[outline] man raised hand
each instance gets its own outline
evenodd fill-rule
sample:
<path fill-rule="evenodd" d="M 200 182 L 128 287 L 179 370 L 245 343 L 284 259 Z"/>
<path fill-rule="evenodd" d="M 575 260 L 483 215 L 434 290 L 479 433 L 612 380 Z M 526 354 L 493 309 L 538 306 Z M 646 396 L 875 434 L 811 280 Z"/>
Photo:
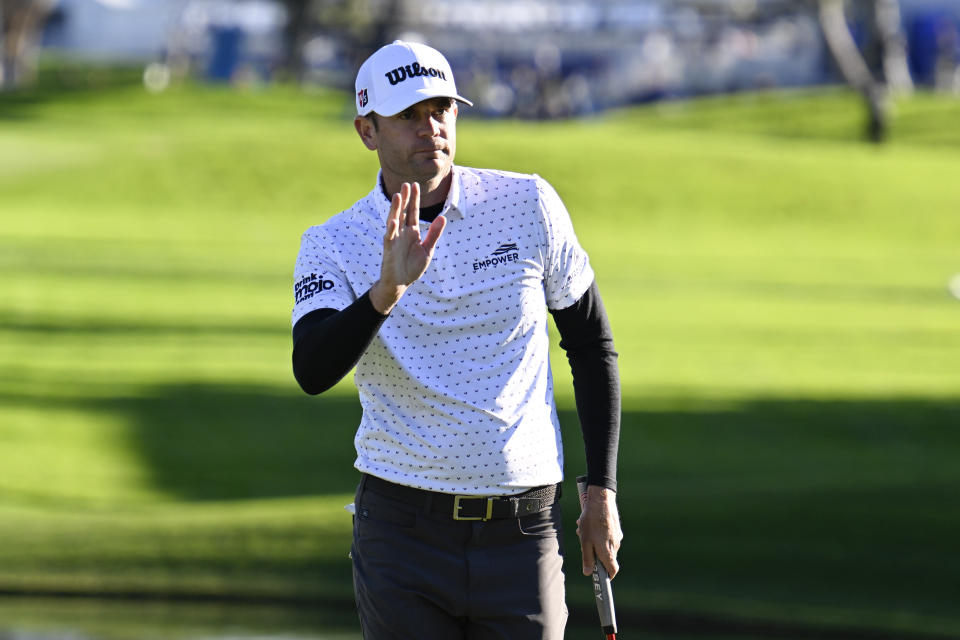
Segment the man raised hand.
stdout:
<path fill-rule="evenodd" d="M 383 255 L 379 280 L 372 287 L 369 294 L 374 308 L 382 314 L 388 315 L 409 286 L 424 274 L 431 261 L 434 249 L 446 225 L 446 218 L 440 215 L 433 220 L 422 243 L 419 225 L 420 185 L 416 182 L 402 184 L 399 192 L 393 195 L 383 238 Z"/>

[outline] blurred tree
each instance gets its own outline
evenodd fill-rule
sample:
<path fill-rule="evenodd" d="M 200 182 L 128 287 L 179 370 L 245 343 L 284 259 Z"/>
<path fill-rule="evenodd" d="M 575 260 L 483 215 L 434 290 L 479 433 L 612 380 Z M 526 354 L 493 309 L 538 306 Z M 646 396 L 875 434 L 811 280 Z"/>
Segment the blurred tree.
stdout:
<path fill-rule="evenodd" d="M 287 15 L 287 21 L 284 32 L 285 53 L 283 67 L 298 81 L 302 79 L 304 67 L 303 50 L 304 45 L 309 35 L 312 25 L 311 17 L 316 0 L 283 0 Z"/>
<path fill-rule="evenodd" d="M 913 87 L 907 64 L 905 39 L 901 30 L 899 1 L 894 0 L 817 0 L 819 19 L 828 48 L 846 81 L 864 96 L 868 111 L 867 136 L 872 142 L 883 142 L 888 130 L 890 96 L 912 91 Z M 847 12 L 848 8 L 856 24 L 863 27 L 862 47 L 858 47 L 848 24 Z"/>
<path fill-rule="evenodd" d="M 0 89 L 8 89 L 30 83 L 36 78 L 36 64 L 43 27 L 58 0 L 0 0 L 0 62 Z"/>
<path fill-rule="evenodd" d="M 347 49 L 347 54 L 357 64 L 392 37 L 391 31 L 401 26 L 404 4 L 403 0 L 282 0 L 287 11 L 288 19 L 285 31 L 286 54 L 285 67 L 298 81 L 304 77 L 304 47 L 315 32 L 322 32 L 335 35 Z"/>

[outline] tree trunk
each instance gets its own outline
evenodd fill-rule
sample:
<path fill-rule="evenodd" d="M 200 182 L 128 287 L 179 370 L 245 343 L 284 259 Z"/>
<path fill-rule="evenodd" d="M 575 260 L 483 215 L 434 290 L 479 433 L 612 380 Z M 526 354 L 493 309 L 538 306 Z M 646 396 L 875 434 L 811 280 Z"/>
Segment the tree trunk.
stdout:
<path fill-rule="evenodd" d="M 285 0 L 284 4 L 287 11 L 287 23 L 284 30 L 284 40 L 285 46 L 283 67 L 298 84 L 302 79 L 304 70 L 303 49 L 308 31 L 312 0 Z"/>
<path fill-rule="evenodd" d="M 882 68 L 884 77 L 889 91 L 894 95 L 910 94 L 913 90 L 913 84 L 908 67 L 906 39 L 901 29 L 901 14 L 898 0 L 877 0 L 875 7 L 875 23 L 881 45 Z"/>
<path fill-rule="evenodd" d="M 866 0 L 866 24 L 868 31 L 865 47 L 869 53 L 866 57 L 859 50 L 847 25 L 844 0 L 819 0 L 819 20 L 829 50 L 846 82 L 864 97 L 868 112 L 867 137 L 874 142 L 882 142 L 888 133 L 889 105 L 891 95 L 902 94 L 912 91 L 913 86 L 907 66 L 905 41 L 900 28 L 900 14 L 898 0 Z M 873 58 L 877 78 L 871 70 L 867 57 Z"/>
<path fill-rule="evenodd" d="M 0 0 L 0 88 L 8 89 L 22 86 L 33 82 L 36 77 L 36 65 L 43 25 L 55 6 L 55 0 Z"/>

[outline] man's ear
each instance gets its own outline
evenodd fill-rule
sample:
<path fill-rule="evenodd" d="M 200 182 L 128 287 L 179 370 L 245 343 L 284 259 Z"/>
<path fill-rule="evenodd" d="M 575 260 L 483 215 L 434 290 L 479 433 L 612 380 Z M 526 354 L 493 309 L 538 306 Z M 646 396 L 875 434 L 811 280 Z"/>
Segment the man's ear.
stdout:
<path fill-rule="evenodd" d="M 370 118 L 357 115 L 354 120 L 355 128 L 365 146 L 370 150 L 377 150 L 376 130 Z"/>

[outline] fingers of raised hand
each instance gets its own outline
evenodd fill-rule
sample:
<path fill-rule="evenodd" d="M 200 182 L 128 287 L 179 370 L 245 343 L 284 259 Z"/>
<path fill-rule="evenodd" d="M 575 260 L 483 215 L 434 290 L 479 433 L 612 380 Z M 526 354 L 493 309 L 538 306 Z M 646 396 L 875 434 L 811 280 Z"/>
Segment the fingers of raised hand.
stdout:
<path fill-rule="evenodd" d="M 419 221 L 420 188 L 419 183 L 403 183 L 402 191 L 406 190 L 407 194 L 407 199 L 405 203 L 406 211 L 406 225 L 418 229 Z"/>
<path fill-rule="evenodd" d="M 447 221 L 445 216 L 438 216 L 430 225 L 425 238 L 422 243 L 424 250 L 429 254 L 431 254 L 445 227 Z"/>
<path fill-rule="evenodd" d="M 412 229 L 419 238 L 419 206 L 420 188 L 418 183 L 403 183 L 399 192 L 393 195 L 387 220 L 386 239 L 394 239 L 403 234 L 405 228 Z"/>
<path fill-rule="evenodd" d="M 385 236 L 385 240 L 391 240 L 395 238 L 399 235 L 402 206 L 402 193 L 395 193 L 391 200 L 391 206 L 387 218 L 387 222 Z"/>

